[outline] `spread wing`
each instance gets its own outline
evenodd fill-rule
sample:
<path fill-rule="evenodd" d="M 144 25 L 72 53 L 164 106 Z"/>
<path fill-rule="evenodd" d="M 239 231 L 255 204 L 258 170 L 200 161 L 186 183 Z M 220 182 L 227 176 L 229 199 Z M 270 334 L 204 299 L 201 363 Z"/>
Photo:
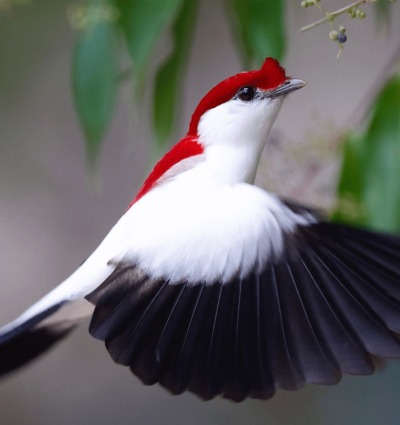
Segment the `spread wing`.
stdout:
<path fill-rule="evenodd" d="M 239 402 L 247 397 L 267 399 L 273 396 L 277 388 L 293 390 L 302 387 L 305 383 L 336 384 L 344 374 L 361 375 L 374 373 L 374 357 L 391 358 L 400 357 L 400 238 L 325 222 L 316 222 L 306 226 L 299 225 L 293 232 L 284 235 L 284 250 L 278 255 L 266 259 L 262 271 L 253 271 L 246 276 L 238 276 L 227 283 L 206 284 L 186 281 L 172 284 L 166 279 L 153 279 L 133 264 L 119 264 L 113 274 L 95 291 L 87 297 L 96 306 L 89 330 L 93 336 L 104 341 L 113 361 L 127 366 L 146 384 L 159 383 L 175 394 L 188 390 L 207 400 L 219 395 Z"/>

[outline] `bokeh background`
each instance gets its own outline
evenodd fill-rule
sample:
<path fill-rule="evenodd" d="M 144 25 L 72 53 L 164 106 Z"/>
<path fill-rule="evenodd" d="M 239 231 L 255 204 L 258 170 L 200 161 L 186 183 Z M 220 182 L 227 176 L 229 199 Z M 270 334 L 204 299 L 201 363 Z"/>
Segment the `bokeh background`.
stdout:
<path fill-rule="evenodd" d="M 116 113 L 106 134 L 97 167 L 97 177 L 88 177 L 84 140 L 75 112 L 71 92 L 71 54 L 76 36 L 65 15 L 70 1 L 62 0 L 33 0 L 29 5 L 17 5 L 0 13 L 0 323 L 6 323 L 67 276 L 88 256 L 123 212 L 155 159 L 152 128 L 148 116 L 150 101 L 146 95 L 135 105 L 130 84 L 123 84 L 118 96 Z M 237 404 L 219 399 L 204 403 L 191 394 L 172 396 L 158 386 L 145 387 L 124 368 L 113 363 L 101 343 L 89 338 L 86 324 L 46 356 L 0 383 L 0 423 L 5 425 L 90 424 L 140 424 L 209 425 L 226 424 L 367 425 L 400 423 L 400 364 L 394 360 L 371 377 L 345 377 L 340 385 L 329 387 L 308 386 L 297 392 L 278 391 L 274 399 L 266 402 L 250 400 Z M 391 5 L 389 21 L 380 27 L 370 12 L 364 21 L 343 20 L 347 25 L 349 38 L 341 58 L 336 60 L 337 46 L 327 38 L 328 25 L 299 35 L 300 27 L 320 17 L 318 13 L 300 8 L 299 1 L 287 1 L 286 20 L 288 50 L 284 62 L 289 74 L 307 80 L 307 87 L 291 96 L 284 106 L 265 152 L 258 182 L 279 192 L 324 207 L 331 207 L 340 161 L 340 151 L 336 141 L 343 128 L 358 126 L 372 94 L 389 73 L 388 64 L 398 51 L 400 43 L 400 1 Z M 182 82 L 183 106 L 175 137 L 184 134 L 192 111 L 203 94 L 218 81 L 243 69 L 236 49 L 222 0 L 201 0 L 187 76 Z M 325 0 L 326 6 L 334 10 L 347 2 Z"/>

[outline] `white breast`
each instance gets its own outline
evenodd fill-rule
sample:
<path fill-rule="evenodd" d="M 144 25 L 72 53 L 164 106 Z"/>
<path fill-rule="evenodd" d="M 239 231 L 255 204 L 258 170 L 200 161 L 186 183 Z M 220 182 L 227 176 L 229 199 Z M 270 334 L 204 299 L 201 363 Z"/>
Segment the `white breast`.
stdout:
<path fill-rule="evenodd" d="M 169 279 L 172 284 L 186 280 L 193 284 L 201 282 L 208 284 L 218 281 L 227 282 L 235 275 L 245 276 L 252 270 L 262 270 L 272 253 L 280 254 L 283 244 L 283 233 L 293 231 L 297 224 L 307 224 L 310 219 L 293 213 L 274 196 L 254 186 L 244 183 L 214 187 L 203 183 L 201 187 L 192 185 L 188 175 L 181 181 L 176 181 L 169 186 L 156 188 L 143 198 L 129 210 L 123 219 L 126 231 L 125 244 L 115 260 L 134 262 L 153 277 Z"/>

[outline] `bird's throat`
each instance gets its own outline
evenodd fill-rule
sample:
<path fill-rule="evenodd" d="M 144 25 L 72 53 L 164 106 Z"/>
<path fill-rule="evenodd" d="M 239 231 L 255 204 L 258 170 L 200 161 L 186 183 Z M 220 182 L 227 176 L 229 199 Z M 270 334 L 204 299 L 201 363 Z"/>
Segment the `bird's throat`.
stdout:
<path fill-rule="evenodd" d="M 205 168 L 212 178 L 222 184 L 248 183 L 253 184 L 255 180 L 256 173 L 260 158 L 262 147 L 258 148 L 254 146 L 227 146 L 216 145 L 207 147 L 206 155 Z"/>

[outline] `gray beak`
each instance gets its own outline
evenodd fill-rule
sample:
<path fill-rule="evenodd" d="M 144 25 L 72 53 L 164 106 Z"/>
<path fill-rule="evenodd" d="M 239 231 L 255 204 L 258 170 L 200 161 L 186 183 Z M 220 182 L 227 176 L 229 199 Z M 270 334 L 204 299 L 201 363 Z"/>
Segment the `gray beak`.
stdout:
<path fill-rule="evenodd" d="M 268 96 L 270 97 L 274 97 L 278 96 L 285 95 L 291 92 L 299 89 L 305 86 L 306 82 L 302 80 L 293 78 L 289 78 L 282 84 L 275 89 L 272 90 L 268 92 Z"/>

